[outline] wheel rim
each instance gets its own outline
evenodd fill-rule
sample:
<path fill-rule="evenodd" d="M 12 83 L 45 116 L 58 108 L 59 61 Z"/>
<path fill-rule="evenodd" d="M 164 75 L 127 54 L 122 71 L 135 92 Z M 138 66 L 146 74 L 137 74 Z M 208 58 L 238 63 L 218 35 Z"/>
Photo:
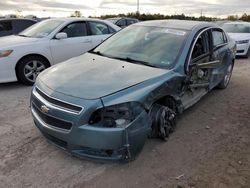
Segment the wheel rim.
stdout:
<path fill-rule="evenodd" d="M 227 72 L 224 78 L 224 84 L 226 87 L 229 83 L 232 73 L 232 65 L 230 65 L 227 70 Z"/>
<path fill-rule="evenodd" d="M 42 71 L 46 69 L 45 65 L 41 62 L 36 60 L 33 60 L 29 62 L 25 65 L 24 70 L 24 75 L 27 80 L 31 82 L 35 82 L 35 81 L 37 77 Z"/>

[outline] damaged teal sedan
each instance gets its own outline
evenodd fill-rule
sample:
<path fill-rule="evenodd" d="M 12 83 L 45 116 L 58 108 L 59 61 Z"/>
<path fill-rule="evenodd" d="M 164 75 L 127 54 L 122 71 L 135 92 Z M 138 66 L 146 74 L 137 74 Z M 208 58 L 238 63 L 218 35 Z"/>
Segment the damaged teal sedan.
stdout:
<path fill-rule="evenodd" d="M 98 159 L 125 161 L 133 160 L 141 150 L 147 138 L 159 138 L 165 140 L 175 130 L 176 116 L 197 102 L 207 93 L 215 87 L 225 89 L 228 85 L 231 77 L 235 59 L 236 46 L 222 29 L 212 23 L 174 20 L 155 21 L 141 22 L 126 28 L 117 33 L 89 52 L 47 69 L 40 74 L 33 88 L 31 98 L 31 110 L 35 124 L 47 140 L 70 153 L 77 156 Z"/>

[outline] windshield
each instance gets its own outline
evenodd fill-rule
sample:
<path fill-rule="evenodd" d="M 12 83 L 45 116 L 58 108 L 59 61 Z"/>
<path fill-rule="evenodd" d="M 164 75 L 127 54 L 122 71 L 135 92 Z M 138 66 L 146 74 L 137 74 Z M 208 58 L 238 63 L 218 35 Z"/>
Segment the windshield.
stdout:
<path fill-rule="evenodd" d="M 43 38 L 47 36 L 52 32 L 60 25 L 65 21 L 59 20 L 46 20 L 41 22 L 40 22 L 28 28 L 19 34 L 21 36 L 35 38 Z"/>
<path fill-rule="evenodd" d="M 135 25 L 124 29 L 113 36 L 94 49 L 92 53 L 94 53 L 112 58 L 123 60 L 133 63 L 138 63 L 146 65 L 151 66 L 162 68 L 170 68 L 175 62 L 182 46 L 185 40 L 187 32 L 183 30 L 170 29 L 161 27 L 141 26 Z"/>
<path fill-rule="evenodd" d="M 229 33 L 250 33 L 250 24 L 249 26 L 244 24 L 224 24 L 223 27 L 224 30 Z"/>

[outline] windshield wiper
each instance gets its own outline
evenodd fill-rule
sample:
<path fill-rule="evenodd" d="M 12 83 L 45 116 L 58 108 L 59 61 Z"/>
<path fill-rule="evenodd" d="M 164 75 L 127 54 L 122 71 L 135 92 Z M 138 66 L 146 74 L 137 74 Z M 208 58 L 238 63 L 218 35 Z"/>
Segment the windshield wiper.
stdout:
<path fill-rule="evenodd" d="M 128 57 L 124 58 L 116 57 L 112 57 L 112 58 L 120 60 L 125 61 L 136 64 L 144 65 L 147 66 L 154 67 L 158 68 L 158 67 L 149 63 L 149 62 L 138 60 L 131 58 Z"/>
<path fill-rule="evenodd" d="M 96 54 L 96 55 L 105 56 L 104 54 L 99 51 L 89 51 L 89 53 Z"/>

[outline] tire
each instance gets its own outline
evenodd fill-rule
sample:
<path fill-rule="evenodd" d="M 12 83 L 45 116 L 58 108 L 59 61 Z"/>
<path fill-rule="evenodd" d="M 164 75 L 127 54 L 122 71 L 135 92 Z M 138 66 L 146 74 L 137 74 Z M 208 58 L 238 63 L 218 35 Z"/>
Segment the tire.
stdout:
<path fill-rule="evenodd" d="M 149 113 L 152 121 L 152 131 L 150 137 L 153 138 L 159 138 L 165 141 L 166 141 L 168 137 L 174 130 L 176 126 L 176 114 L 174 111 L 167 107 L 159 104 L 154 104 L 151 109 Z"/>
<path fill-rule="evenodd" d="M 223 80 L 218 84 L 217 88 L 222 89 L 226 89 L 230 81 L 232 74 L 234 64 L 230 64 L 227 69 L 227 71 L 225 75 L 224 76 Z"/>
<path fill-rule="evenodd" d="M 28 56 L 20 61 L 18 64 L 16 71 L 18 80 L 22 83 L 26 85 L 32 85 L 34 84 L 37 77 L 42 71 L 49 67 L 49 65 L 48 61 L 41 57 L 37 56 Z"/>

